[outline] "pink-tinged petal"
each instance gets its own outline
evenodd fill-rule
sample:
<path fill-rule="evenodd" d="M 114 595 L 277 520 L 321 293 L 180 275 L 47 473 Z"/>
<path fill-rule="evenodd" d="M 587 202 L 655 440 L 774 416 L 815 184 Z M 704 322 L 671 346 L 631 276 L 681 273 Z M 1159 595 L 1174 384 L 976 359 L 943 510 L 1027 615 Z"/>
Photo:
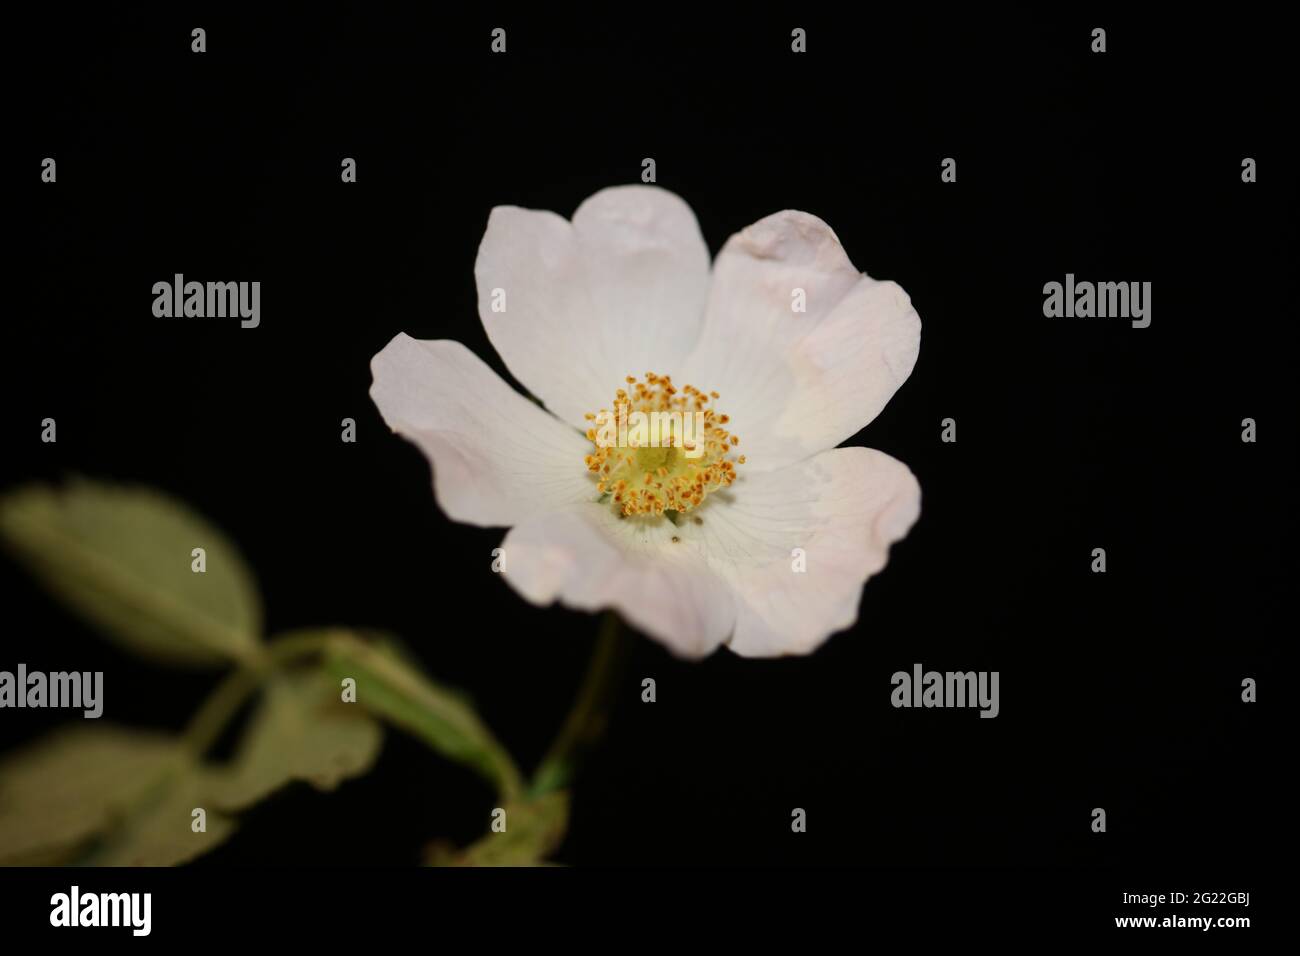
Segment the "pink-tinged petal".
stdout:
<path fill-rule="evenodd" d="M 699 555 L 670 540 L 677 530 L 665 519 L 647 522 L 633 518 L 617 519 L 609 506 L 585 505 L 578 508 L 537 517 L 510 530 L 503 544 L 506 580 L 528 601 L 542 606 L 558 601 L 571 608 L 587 611 L 615 609 L 631 624 L 682 657 L 699 658 L 711 653 L 731 632 L 736 614 L 730 589 L 709 568 Z"/>
<path fill-rule="evenodd" d="M 874 280 L 855 269 L 828 224 L 807 213 L 786 211 L 764 218 L 731 238 L 717 257 L 701 338 L 677 381 L 720 392 L 718 407 L 730 415 L 752 472 L 780 468 L 841 443 L 872 420 L 911 372 L 919 351 L 920 321 L 907 296 L 896 283 Z M 804 311 L 795 311 L 796 290 L 802 290 Z"/>
<path fill-rule="evenodd" d="M 400 333 L 372 359 L 373 384 L 369 393 L 389 427 L 418 446 L 432 464 L 435 495 L 440 507 L 454 520 L 482 526 L 511 526 L 533 515 L 597 497 L 582 461 L 592 447 L 585 437 L 512 389 L 479 358 L 458 342 L 445 340 L 417 340 Z"/>
<path fill-rule="evenodd" d="M 634 185 L 603 189 L 584 202 L 570 223 L 554 213 L 505 206 L 493 208 L 475 266 L 480 315 L 490 340 L 514 376 L 560 418 L 582 428 L 584 414 L 609 406 L 625 375 L 673 374 L 698 338 L 709 280 L 709 255 L 693 213 L 679 197 L 658 187 Z M 503 292 L 505 310 L 498 309 Z"/>
<path fill-rule="evenodd" d="M 744 476 L 730 489 L 716 493 L 675 525 L 667 520 L 619 519 L 607 505 L 589 504 L 538 516 L 509 531 L 504 543 L 506 580 L 529 601 L 542 606 L 558 601 L 577 610 L 615 609 L 633 625 L 683 657 L 702 658 L 724 643 L 741 656 L 764 657 L 811 653 L 833 633 L 855 622 L 865 581 L 885 567 L 890 546 L 905 536 L 919 515 L 920 486 L 906 466 L 882 452 L 861 448 L 833 449 L 779 471 Z"/>
<path fill-rule="evenodd" d="M 886 566 L 890 546 L 905 536 L 920 514 L 920 487 L 908 467 L 885 453 L 870 449 L 851 447 L 828 450 L 782 470 L 743 475 L 715 506 L 711 497 L 699 510 L 699 525 L 688 518 L 678 533 L 683 545 L 703 558 L 713 572 L 728 583 L 736 596 L 736 624 L 728 646 L 743 657 L 767 657 L 810 653 L 834 633 L 855 623 L 865 581 Z"/>

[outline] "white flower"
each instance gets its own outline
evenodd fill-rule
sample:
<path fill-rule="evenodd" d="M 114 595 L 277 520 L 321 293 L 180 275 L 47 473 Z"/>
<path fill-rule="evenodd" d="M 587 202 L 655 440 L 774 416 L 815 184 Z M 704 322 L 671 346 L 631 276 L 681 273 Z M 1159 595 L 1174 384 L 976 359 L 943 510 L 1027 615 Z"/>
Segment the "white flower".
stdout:
<path fill-rule="evenodd" d="M 390 427 L 419 446 L 432 463 L 435 498 L 451 519 L 482 526 L 505 526 L 504 575 L 513 588 L 535 605 L 559 602 L 582 611 L 610 608 L 681 656 L 701 657 L 724 644 L 740 655 L 758 657 L 810 653 L 832 633 L 856 622 L 864 581 L 885 567 L 890 545 L 905 535 L 919 515 L 920 489 L 908 467 L 876 449 L 835 447 L 873 419 L 911 372 L 919 350 L 920 321 L 902 288 L 858 272 L 825 222 L 807 213 L 784 210 L 731 237 L 712 265 L 692 210 L 679 197 L 653 186 L 624 186 L 602 190 L 583 203 L 570 222 L 550 212 L 494 207 L 475 264 L 480 316 L 490 339 L 513 375 L 545 404 L 545 410 L 516 392 L 463 345 L 451 340 L 419 341 L 400 333 L 373 360 L 372 397 Z M 712 441 L 703 457 L 690 461 L 676 449 L 622 448 L 601 452 L 589 437 L 593 413 L 610 408 L 620 387 L 633 407 L 707 408 Z M 807 310 L 795 310 L 801 289 Z"/>

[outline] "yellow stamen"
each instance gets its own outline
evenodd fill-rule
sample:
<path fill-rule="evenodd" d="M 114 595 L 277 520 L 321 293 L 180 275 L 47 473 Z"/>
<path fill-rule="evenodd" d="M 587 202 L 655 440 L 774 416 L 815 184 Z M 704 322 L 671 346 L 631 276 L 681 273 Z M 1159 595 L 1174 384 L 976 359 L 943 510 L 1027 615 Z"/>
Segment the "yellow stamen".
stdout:
<path fill-rule="evenodd" d="M 613 411 L 605 409 L 584 418 L 597 424 L 585 433 L 596 449 L 584 458 L 587 469 L 599 476 L 598 491 L 611 495 L 622 516 L 655 516 L 670 512 L 683 513 L 699 506 L 712 491 L 731 485 L 736 479 L 735 465 L 745 463 L 744 455 L 734 459 L 729 455 L 740 439 L 724 427 L 731 419 L 714 411 L 712 403 L 720 394 L 686 385 L 677 388 L 668 377 L 647 371 L 644 383 L 633 376 L 626 376 L 627 388 L 616 389 Z M 635 427 L 638 412 L 643 419 L 658 423 L 647 430 Z"/>

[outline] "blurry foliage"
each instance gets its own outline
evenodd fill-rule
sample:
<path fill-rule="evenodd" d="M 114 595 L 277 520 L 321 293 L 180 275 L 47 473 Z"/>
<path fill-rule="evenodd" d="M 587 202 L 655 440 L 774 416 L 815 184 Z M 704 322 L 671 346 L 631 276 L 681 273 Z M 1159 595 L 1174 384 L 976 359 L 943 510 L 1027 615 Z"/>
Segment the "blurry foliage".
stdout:
<path fill-rule="evenodd" d="M 566 832 L 569 809 L 569 795 L 567 791 L 552 791 L 535 797 L 509 802 L 503 807 L 507 828 L 503 831 L 490 833 L 464 849 L 458 849 L 444 842 L 435 842 L 426 852 L 426 860 L 434 866 L 528 866 L 540 864 L 560 845 Z"/>
<path fill-rule="evenodd" d="M 178 502 L 153 490 L 115 487 L 79 480 L 62 491 L 35 485 L 10 494 L 0 502 L 0 533 L 15 553 L 54 595 L 75 609 L 107 635 L 144 656 L 173 665 L 218 666 L 254 660 L 261 649 L 262 612 L 254 578 L 227 537 Z M 191 551 L 198 546 L 206 550 L 207 571 L 201 574 L 191 571 Z"/>
<path fill-rule="evenodd" d="M 568 822 L 568 795 L 547 789 L 527 797 L 519 770 L 464 695 L 434 683 L 390 638 L 366 639 L 347 629 L 293 632 L 265 642 L 256 579 L 227 537 L 183 504 L 154 490 L 78 480 L 62 488 L 30 486 L 0 497 L 0 540 L 51 592 L 108 637 L 139 656 L 177 667 L 225 667 L 229 671 L 181 734 L 119 727 L 95 721 L 57 731 L 0 761 L 0 865 L 172 865 L 189 861 L 223 842 L 237 830 L 238 814 L 295 780 L 325 791 L 372 769 L 382 744 L 383 722 L 413 735 L 439 754 L 479 772 L 497 788 L 509 825 L 462 850 L 439 844 L 429 855 L 430 864 L 527 865 L 540 863 L 559 846 Z M 230 760 L 209 760 L 206 751 L 255 694 L 252 715 Z M 193 548 L 206 550 L 206 571 L 191 570 Z M 195 808 L 205 810 L 206 831 L 193 830 Z M 344 679 L 355 680 L 355 703 L 345 700 Z"/>
<path fill-rule="evenodd" d="M 236 812 L 252 806 L 292 781 L 301 780 L 324 792 L 333 789 L 346 779 L 367 773 L 377 758 L 382 742 L 382 727 L 367 715 L 356 714 L 356 706 L 341 702 L 337 684 L 320 670 L 274 676 L 266 684 L 239 751 L 225 772 L 213 773 L 206 789 L 212 803 L 222 810 Z"/>

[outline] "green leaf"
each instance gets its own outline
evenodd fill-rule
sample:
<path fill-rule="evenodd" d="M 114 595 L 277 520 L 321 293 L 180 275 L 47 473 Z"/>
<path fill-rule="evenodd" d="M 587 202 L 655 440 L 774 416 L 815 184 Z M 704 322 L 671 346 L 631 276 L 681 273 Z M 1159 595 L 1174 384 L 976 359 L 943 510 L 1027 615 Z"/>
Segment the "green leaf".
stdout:
<path fill-rule="evenodd" d="M 186 863 L 213 849 L 234 834 L 238 826 L 233 819 L 213 808 L 208 788 L 209 774 L 197 762 L 188 761 L 177 772 L 150 792 L 134 811 L 78 862 L 83 865 L 100 866 L 172 866 Z M 205 811 L 204 830 L 195 833 L 193 811 L 199 807 Z"/>
<path fill-rule="evenodd" d="M 54 593 L 106 633 L 142 655 L 175 664 L 210 665 L 236 660 L 249 663 L 260 656 L 261 607 L 253 578 L 236 549 L 222 533 L 179 502 L 154 490 L 78 480 L 61 489 L 32 485 L 0 497 L 0 534 L 20 560 Z M 192 550 L 204 548 L 206 569 L 202 574 L 192 570 Z"/>
<path fill-rule="evenodd" d="M 382 729 L 360 705 L 342 702 L 339 683 L 326 672 L 317 670 L 278 675 L 267 684 L 232 765 L 213 771 L 207 789 L 215 806 L 230 812 L 247 808 L 293 780 L 301 780 L 324 792 L 336 788 L 343 780 L 364 774 L 373 766 L 382 744 Z"/>
<path fill-rule="evenodd" d="M 340 634 L 330 642 L 325 657 L 327 668 L 339 679 L 351 677 L 356 681 L 357 702 L 375 714 L 422 739 L 435 750 L 452 760 L 471 767 L 492 782 L 503 795 L 512 797 L 521 791 L 520 773 L 508 753 L 496 740 L 461 694 L 436 684 L 421 673 L 397 651 L 381 643 L 362 643 L 350 635 Z"/>
<path fill-rule="evenodd" d="M 102 866 L 165 866 L 186 862 L 224 842 L 237 828 L 230 814 L 253 804 L 293 780 L 304 780 L 321 790 L 333 789 L 343 780 L 368 771 L 375 761 L 382 741 L 382 727 L 358 705 L 342 703 L 336 680 L 318 668 L 269 677 L 232 763 L 222 766 L 202 764 L 180 738 L 98 725 L 63 730 L 0 763 L 0 865 L 52 865 L 68 863 Z M 195 833 L 193 810 L 204 809 L 206 829 Z"/>
<path fill-rule="evenodd" d="M 108 833 L 128 821 L 157 794 L 171 790 L 177 779 L 195 775 L 193 765 L 178 739 L 155 733 L 96 724 L 59 730 L 0 763 L 0 864 L 51 864 L 77 861 Z M 179 832 L 189 833 L 188 818 Z"/>
<path fill-rule="evenodd" d="M 568 791 L 558 790 L 533 798 L 508 802 L 505 806 L 505 831 L 491 832 L 463 850 L 457 850 L 444 844 L 435 844 L 427 858 L 431 866 L 540 866 L 562 843 L 568 824 L 570 800 Z"/>

